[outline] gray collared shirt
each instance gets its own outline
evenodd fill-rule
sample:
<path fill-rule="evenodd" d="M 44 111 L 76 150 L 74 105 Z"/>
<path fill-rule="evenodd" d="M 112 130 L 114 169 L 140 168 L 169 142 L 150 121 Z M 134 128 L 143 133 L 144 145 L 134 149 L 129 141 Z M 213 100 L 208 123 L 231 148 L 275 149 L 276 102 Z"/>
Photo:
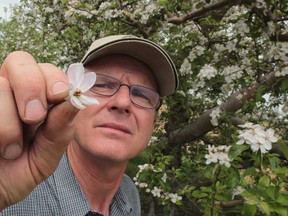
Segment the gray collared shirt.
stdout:
<path fill-rule="evenodd" d="M 66 155 L 64 155 L 56 171 L 45 181 L 36 187 L 26 199 L 16 204 L 5 209 L 0 215 L 1 216 L 50 216 L 54 215 L 59 216 L 67 216 L 103 215 L 92 210 L 90 205 L 74 175 L 70 166 Z M 110 206 L 110 216 L 125 216 L 123 215 L 136 216 L 141 215 L 141 211 L 139 193 L 132 180 L 126 175 L 124 175 L 120 186 L 116 193 Z"/>

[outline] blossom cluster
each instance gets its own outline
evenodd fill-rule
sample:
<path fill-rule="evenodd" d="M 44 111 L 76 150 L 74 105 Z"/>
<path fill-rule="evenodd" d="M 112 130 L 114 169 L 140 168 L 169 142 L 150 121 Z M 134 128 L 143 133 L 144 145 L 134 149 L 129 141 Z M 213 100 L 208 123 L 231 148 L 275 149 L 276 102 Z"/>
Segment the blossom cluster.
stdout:
<path fill-rule="evenodd" d="M 220 107 L 218 107 L 214 109 L 210 114 L 211 119 L 210 121 L 213 126 L 218 126 L 219 123 L 218 120 L 221 116 L 222 111 L 221 111 Z"/>
<path fill-rule="evenodd" d="M 206 164 L 215 163 L 219 163 L 220 165 L 224 165 L 229 168 L 231 166 L 230 161 L 231 163 L 231 160 L 228 155 L 229 150 L 231 146 L 229 146 L 221 145 L 216 147 L 213 145 L 208 145 L 207 150 L 208 150 L 208 154 L 205 155 L 206 160 Z"/>
<path fill-rule="evenodd" d="M 272 143 L 277 142 L 278 138 L 274 135 L 275 131 L 274 130 L 270 128 L 266 130 L 264 129 L 258 124 L 253 125 L 252 123 L 247 123 L 244 125 L 239 126 L 246 129 L 242 130 L 238 137 L 239 138 L 239 142 L 235 143 L 239 145 L 246 144 L 250 145 L 252 151 L 255 152 L 259 150 L 263 153 L 267 153 L 268 151 L 272 149 Z"/>
<path fill-rule="evenodd" d="M 163 201 L 164 204 L 166 200 L 167 201 L 171 201 L 171 202 L 176 204 L 178 202 L 182 200 L 182 196 L 181 196 L 176 193 L 165 192 L 160 186 L 150 186 L 150 188 L 148 183 L 140 182 L 139 179 L 139 174 L 146 170 L 148 171 L 152 171 L 156 173 L 158 173 L 163 172 L 161 168 L 156 168 L 154 165 L 150 164 L 143 164 L 145 165 L 140 165 L 138 166 L 139 170 L 135 177 L 132 179 L 135 181 L 135 185 L 139 187 L 140 188 L 145 189 L 145 192 L 150 193 L 155 197 L 157 198 L 161 198 Z M 167 175 L 164 171 L 163 177 L 162 175 L 161 181 L 164 183 L 166 183 L 167 177 Z"/>
<path fill-rule="evenodd" d="M 161 187 L 157 187 L 155 185 L 151 191 L 148 187 L 146 190 L 147 193 L 150 193 L 155 197 L 161 198 L 165 200 L 169 200 L 173 203 L 177 203 L 177 202 L 182 200 L 182 196 L 180 196 L 176 193 L 172 193 L 164 192 L 164 191 Z M 139 187 L 141 187 L 141 183 L 140 182 Z M 136 184 L 137 186 L 137 183 Z M 143 183 L 142 184 L 143 186 Z"/>
<path fill-rule="evenodd" d="M 275 72 L 275 76 L 278 77 L 284 76 L 283 77 L 288 75 L 288 67 L 287 66 L 285 67 L 280 71 Z"/>
<path fill-rule="evenodd" d="M 216 68 L 210 65 L 205 64 L 197 76 L 203 78 L 207 78 L 209 80 L 214 77 L 216 76 L 217 72 Z"/>

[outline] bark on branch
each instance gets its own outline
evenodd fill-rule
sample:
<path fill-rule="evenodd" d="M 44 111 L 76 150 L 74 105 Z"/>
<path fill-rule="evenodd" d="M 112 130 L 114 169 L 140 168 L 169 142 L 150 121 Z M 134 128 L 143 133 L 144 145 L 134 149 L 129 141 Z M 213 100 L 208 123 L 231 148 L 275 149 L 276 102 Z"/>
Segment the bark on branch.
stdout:
<path fill-rule="evenodd" d="M 214 205 L 219 206 L 226 208 L 228 208 L 235 207 L 239 205 L 241 205 L 245 202 L 242 200 L 235 200 L 231 201 L 216 201 L 214 204 Z"/>
<path fill-rule="evenodd" d="M 206 13 L 214 10 L 219 9 L 224 6 L 229 5 L 235 5 L 239 3 L 238 1 L 224 0 L 220 0 L 222 1 L 217 2 L 202 6 L 202 7 L 194 11 L 192 11 L 182 16 L 174 16 L 167 19 L 168 23 L 170 23 L 178 25 L 183 23 L 189 20 L 191 20 L 197 17 Z"/>

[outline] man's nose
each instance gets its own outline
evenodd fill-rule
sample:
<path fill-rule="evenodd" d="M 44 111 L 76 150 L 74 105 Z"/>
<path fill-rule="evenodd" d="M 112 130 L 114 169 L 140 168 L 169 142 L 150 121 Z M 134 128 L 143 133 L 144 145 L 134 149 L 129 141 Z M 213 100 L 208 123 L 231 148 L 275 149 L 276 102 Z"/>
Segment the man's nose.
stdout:
<path fill-rule="evenodd" d="M 123 111 L 126 113 L 130 113 L 132 104 L 132 102 L 130 98 L 130 88 L 128 85 L 124 84 L 122 84 L 119 88 L 117 92 L 112 96 L 110 104 L 111 104 L 111 109 L 116 110 Z"/>

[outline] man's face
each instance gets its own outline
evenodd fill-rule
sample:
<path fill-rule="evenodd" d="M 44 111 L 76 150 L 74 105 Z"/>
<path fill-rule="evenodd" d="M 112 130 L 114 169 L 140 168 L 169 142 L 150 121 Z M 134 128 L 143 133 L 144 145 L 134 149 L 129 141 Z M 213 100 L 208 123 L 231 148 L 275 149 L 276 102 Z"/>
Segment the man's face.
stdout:
<path fill-rule="evenodd" d="M 106 159 L 117 162 L 125 162 L 134 157 L 144 150 L 150 139 L 156 120 L 156 114 L 155 109 L 144 109 L 136 106 L 131 102 L 129 94 L 129 88 L 126 86 L 121 86 L 118 92 L 112 96 L 99 96 L 92 92 L 87 93 L 89 96 L 97 98 L 101 104 L 89 106 L 79 112 L 76 118 L 76 127 L 73 145 L 73 149 L 77 148 L 81 152 L 89 155 L 98 159 Z M 86 71 L 92 71 L 104 75 L 110 76 L 120 80 L 121 84 L 134 85 L 140 85 L 156 90 L 156 86 L 154 78 L 149 68 L 141 62 L 131 57 L 116 55 L 112 55 L 100 59 L 86 67 Z"/>

